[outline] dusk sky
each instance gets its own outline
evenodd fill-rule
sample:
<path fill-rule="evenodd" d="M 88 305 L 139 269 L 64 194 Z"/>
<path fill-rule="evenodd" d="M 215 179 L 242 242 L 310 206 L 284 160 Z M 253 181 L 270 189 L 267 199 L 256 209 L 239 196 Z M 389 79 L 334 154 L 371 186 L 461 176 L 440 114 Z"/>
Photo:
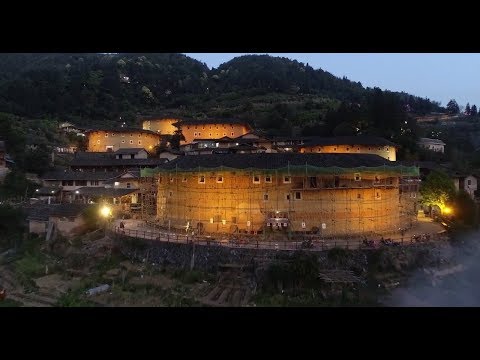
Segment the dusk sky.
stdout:
<path fill-rule="evenodd" d="M 345 76 L 351 80 L 356 82 L 360 81 L 364 87 L 372 87 L 376 86 L 384 90 L 401 91 L 440 102 L 442 106 L 446 105 L 451 98 L 455 99 L 461 107 L 467 104 L 480 106 L 480 54 L 476 53 L 463 54 L 419 53 L 410 54 L 406 53 L 397 54 L 393 53 L 339 53 L 335 54 L 327 53 L 269 53 L 269 55 L 285 57 L 309 64 L 315 69 L 321 68 L 339 77 Z M 210 68 L 215 67 L 237 56 L 246 55 L 237 53 L 187 53 L 186 55 L 206 63 Z"/>

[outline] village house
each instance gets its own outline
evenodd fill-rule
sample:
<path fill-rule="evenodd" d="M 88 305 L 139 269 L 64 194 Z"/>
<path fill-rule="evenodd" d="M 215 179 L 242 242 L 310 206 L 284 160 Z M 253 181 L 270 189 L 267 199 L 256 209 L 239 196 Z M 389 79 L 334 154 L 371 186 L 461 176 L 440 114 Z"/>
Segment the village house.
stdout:
<path fill-rule="evenodd" d="M 30 213 L 27 218 L 29 225 L 29 232 L 38 234 L 39 235 L 47 235 L 52 236 L 56 231 L 60 236 L 69 237 L 81 232 L 82 228 L 85 224 L 85 220 L 83 214 L 87 209 L 89 205 L 79 204 L 63 204 L 45 205 L 41 204 L 39 205 L 35 205 L 26 210 Z M 46 233 L 50 231 L 50 235 Z"/>
<path fill-rule="evenodd" d="M 436 152 L 444 153 L 444 149 L 446 144 L 441 140 L 437 139 L 424 138 L 420 138 L 417 144 L 421 147 L 428 150 Z"/>
<path fill-rule="evenodd" d="M 115 152 L 77 152 L 69 164 L 71 170 L 103 172 L 107 171 L 125 171 L 130 169 L 149 168 L 153 168 L 164 163 L 168 159 L 160 158 L 146 158 L 144 149 L 133 148 L 129 150 L 121 149 Z"/>
<path fill-rule="evenodd" d="M 450 175 L 454 183 L 455 187 L 457 191 L 463 190 L 469 194 L 472 199 L 475 199 L 475 196 L 477 188 L 477 178 L 473 175 L 454 173 Z"/>

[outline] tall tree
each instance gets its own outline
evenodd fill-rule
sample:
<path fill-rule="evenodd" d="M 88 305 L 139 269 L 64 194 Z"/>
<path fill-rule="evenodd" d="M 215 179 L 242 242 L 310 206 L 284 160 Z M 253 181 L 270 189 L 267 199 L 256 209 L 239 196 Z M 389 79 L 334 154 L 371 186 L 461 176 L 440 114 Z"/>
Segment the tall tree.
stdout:
<path fill-rule="evenodd" d="M 458 114 L 460 110 L 459 107 L 458 103 L 453 99 L 451 99 L 448 103 L 446 109 L 447 107 L 447 112 L 450 114 Z"/>
<path fill-rule="evenodd" d="M 478 112 L 477 113 L 477 108 L 475 104 L 473 105 L 472 105 L 470 114 L 472 115 L 470 116 L 476 116 Z"/>
<path fill-rule="evenodd" d="M 465 109 L 465 115 L 471 115 L 471 110 L 470 105 L 468 102 Z"/>
<path fill-rule="evenodd" d="M 446 173 L 438 171 L 432 171 L 427 177 L 420 187 L 420 193 L 422 197 L 422 204 L 429 206 L 437 206 L 443 211 L 449 202 L 454 198 L 456 191 L 453 181 L 449 177 Z"/>

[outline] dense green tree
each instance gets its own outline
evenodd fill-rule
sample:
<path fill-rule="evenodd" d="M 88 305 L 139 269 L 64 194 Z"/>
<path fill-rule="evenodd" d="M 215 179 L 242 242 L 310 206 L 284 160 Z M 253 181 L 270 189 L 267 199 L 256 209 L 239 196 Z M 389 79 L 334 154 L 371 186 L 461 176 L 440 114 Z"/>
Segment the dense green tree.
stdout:
<path fill-rule="evenodd" d="M 456 190 L 453 182 L 446 173 L 439 171 L 432 171 L 427 177 L 425 181 L 421 185 L 420 189 L 420 193 L 422 197 L 422 204 L 429 206 L 438 206 L 442 211 L 453 199 L 455 195 Z"/>
<path fill-rule="evenodd" d="M 477 108 L 475 104 L 473 105 L 472 105 L 470 113 L 472 116 L 476 116 L 478 111 L 477 112 Z"/>
<path fill-rule="evenodd" d="M 185 138 L 180 129 L 179 129 L 174 132 L 174 133 L 170 138 L 170 147 L 175 150 L 179 150 L 180 144 L 180 142 L 185 140 Z"/>
<path fill-rule="evenodd" d="M 456 100 L 452 99 L 448 102 L 448 103 L 446 108 L 448 113 L 451 114 L 458 114 L 460 111 L 459 105 L 457 104 Z"/>
<path fill-rule="evenodd" d="M 467 116 L 471 115 L 471 110 L 470 105 L 468 102 L 465 109 L 465 115 L 469 115 Z"/>

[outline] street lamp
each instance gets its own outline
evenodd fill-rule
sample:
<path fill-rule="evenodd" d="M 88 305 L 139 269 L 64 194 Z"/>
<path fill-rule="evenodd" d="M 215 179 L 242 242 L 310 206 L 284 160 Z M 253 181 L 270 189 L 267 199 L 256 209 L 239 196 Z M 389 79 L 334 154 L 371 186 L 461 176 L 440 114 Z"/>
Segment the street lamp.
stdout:
<path fill-rule="evenodd" d="M 111 207 L 104 205 L 100 210 L 100 214 L 105 220 L 105 232 L 104 236 L 106 237 L 107 228 L 108 220 L 111 215 Z"/>

